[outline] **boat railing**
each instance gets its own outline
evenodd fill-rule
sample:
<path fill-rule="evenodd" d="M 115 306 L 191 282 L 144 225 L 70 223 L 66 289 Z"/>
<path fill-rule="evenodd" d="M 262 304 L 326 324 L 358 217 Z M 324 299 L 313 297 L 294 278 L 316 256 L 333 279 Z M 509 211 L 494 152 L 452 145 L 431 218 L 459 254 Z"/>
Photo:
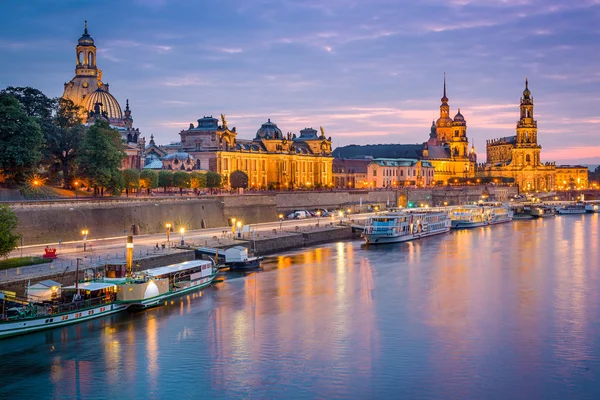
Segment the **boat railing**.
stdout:
<path fill-rule="evenodd" d="M 60 314 L 77 310 L 90 308 L 113 302 L 114 298 L 111 296 L 104 296 L 91 299 L 77 301 L 55 305 L 42 306 L 38 306 L 38 311 L 37 315 L 47 315 Z"/>

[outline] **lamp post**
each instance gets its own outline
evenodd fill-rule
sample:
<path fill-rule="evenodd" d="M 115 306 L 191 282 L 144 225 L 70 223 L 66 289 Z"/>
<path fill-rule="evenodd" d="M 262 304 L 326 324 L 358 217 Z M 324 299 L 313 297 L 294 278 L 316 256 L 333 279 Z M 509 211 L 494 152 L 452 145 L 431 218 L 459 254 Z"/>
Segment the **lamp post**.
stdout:
<path fill-rule="evenodd" d="M 85 253 L 86 249 L 86 243 L 87 237 L 89 233 L 89 230 L 86 228 L 81 231 L 81 233 L 83 237 L 83 250 Z"/>
<path fill-rule="evenodd" d="M 282 230 L 282 226 L 283 218 L 284 217 L 283 214 L 279 214 L 280 230 Z"/>
<path fill-rule="evenodd" d="M 166 229 L 167 243 L 168 248 L 170 248 L 170 231 L 171 233 L 172 224 L 170 223 L 166 223 L 165 226 Z"/>
<path fill-rule="evenodd" d="M 185 228 L 183 227 L 180 228 L 181 238 L 181 246 L 183 246 L 185 242 L 184 241 L 184 236 Z"/>
<path fill-rule="evenodd" d="M 78 193 L 77 188 L 79 184 L 78 180 L 73 183 L 74 187 L 75 196 L 76 200 L 78 197 Z"/>
<path fill-rule="evenodd" d="M 320 223 L 321 211 L 317 211 L 316 213 L 317 217 L 317 226 L 320 226 Z"/>
<path fill-rule="evenodd" d="M 241 233 L 242 221 L 237 221 L 237 225 L 238 237 L 239 238 L 241 237 Z"/>
<path fill-rule="evenodd" d="M 236 218 L 231 218 L 231 224 L 232 228 L 231 229 L 233 234 L 235 232 L 236 222 Z"/>

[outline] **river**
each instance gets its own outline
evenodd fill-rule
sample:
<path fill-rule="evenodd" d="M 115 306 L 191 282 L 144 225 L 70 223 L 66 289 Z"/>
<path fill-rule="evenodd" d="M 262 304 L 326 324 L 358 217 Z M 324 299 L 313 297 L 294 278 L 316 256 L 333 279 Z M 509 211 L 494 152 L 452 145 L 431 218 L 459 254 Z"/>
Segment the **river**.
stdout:
<path fill-rule="evenodd" d="M 600 214 L 523 221 L 451 233 L 403 244 L 367 247 L 360 241 L 339 242 L 267 258 L 262 271 L 246 275 L 224 273 L 224 281 L 200 293 L 176 299 L 166 306 L 135 313 L 125 313 L 81 324 L 0 341 L 0 398 L 108 399 L 293 398 L 410 399 L 598 399 L 600 395 Z"/>

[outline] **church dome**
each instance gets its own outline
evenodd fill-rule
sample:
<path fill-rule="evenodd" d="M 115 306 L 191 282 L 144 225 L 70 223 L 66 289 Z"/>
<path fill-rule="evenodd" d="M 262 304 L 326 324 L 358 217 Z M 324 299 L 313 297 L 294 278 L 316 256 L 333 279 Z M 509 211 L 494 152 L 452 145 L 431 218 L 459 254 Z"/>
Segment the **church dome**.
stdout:
<path fill-rule="evenodd" d="M 268 118 L 268 122 L 264 123 L 261 127 L 257 132 L 256 137 L 258 139 L 282 139 L 283 137 L 282 131 L 278 128 L 276 124 L 271 122 Z"/>
<path fill-rule="evenodd" d="M 169 154 L 163 157 L 162 156 L 162 160 L 168 161 L 175 160 L 184 161 L 188 159 L 193 159 L 193 157 L 188 153 L 180 149 L 178 152 Z"/>
<path fill-rule="evenodd" d="M 101 113 L 106 112 L 107 116 L 111 122 L 114 120 L 122 120 L 123 116 L 121 108 L 117 100 L 108 92 L 99 88 L 84 99 L 84 108 L 89 112 L 94 110 L 96 103 L 100 103 L 100 109 Z"/>
<path fill-rule="evenodd" d="M 83 35 L 79 38 L 78 43 L 79 46 L 94 46 L 94 42 L 93 38 L 89 35 L 87 25 L 87 21 L 85 21 L 85 26 Z"/>
<path fill-rule="evenodd" d="M 461 113 L 459 108 L 458 111 L 454 118 L 454 122 L 465 122 L 464 116 Z"/>

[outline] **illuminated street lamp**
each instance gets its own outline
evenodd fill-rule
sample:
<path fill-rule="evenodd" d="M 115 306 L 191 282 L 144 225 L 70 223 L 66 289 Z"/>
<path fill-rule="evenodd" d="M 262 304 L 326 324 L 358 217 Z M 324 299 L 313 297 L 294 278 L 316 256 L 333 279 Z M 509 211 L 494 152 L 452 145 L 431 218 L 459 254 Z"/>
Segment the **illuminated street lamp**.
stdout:
<path fill-rule="evenodd" d="M 180 228 L 181 238 L 181 246 L 184 246 L 184 238 L 185 228 L 183 227 Z"/>
<path fill-rule="evenodd" d="M 86 249 L 86 245 L 87 237 L 89 233 L 89 230 L 86 228 L 81 231 L 81 233 L 83 237 L 83 250 L 85 253 Z"/>
<path fill-rule="evenodd" d="M 231 229 L 233 234 L 235 232 L 236 220 L 236 218 L 231 218 L 231 224 L 232 228 Z"/>
<path fill-rule="evenodd" d="M 79 184 L 79 182 L 78 181 L 74 181 L 73 186 L 74 184 L 75 190 L 74 188 L 76 200 L 78 197 L 78 195 L 77 188 Z"/>
<path fill-rule="evenodd" d="M 280 228 L 281 231 L 282 229 L 282 224 L 284 215 L 283 214 L 279 214 Z"/>
<path fill-rule="evenodd" d="M 242 221 L 237 221 L 237 228 L 238 234 L 238 238 L 241 237 L 241 233 Z"/>
<path fill-rule="evenodd" d="M 170 223 L 166 223 L 165 226 L 166 230 L 167 242 L 168 248 L 170 248 L 170 234 L 172 226 L 172 224 Z"/>
<path fill-rule="evenodd" d="M 318 210 L 316 213 L 317 217 L 317 226 L 321 225 L 320 224 L 321 211 Z"/>

